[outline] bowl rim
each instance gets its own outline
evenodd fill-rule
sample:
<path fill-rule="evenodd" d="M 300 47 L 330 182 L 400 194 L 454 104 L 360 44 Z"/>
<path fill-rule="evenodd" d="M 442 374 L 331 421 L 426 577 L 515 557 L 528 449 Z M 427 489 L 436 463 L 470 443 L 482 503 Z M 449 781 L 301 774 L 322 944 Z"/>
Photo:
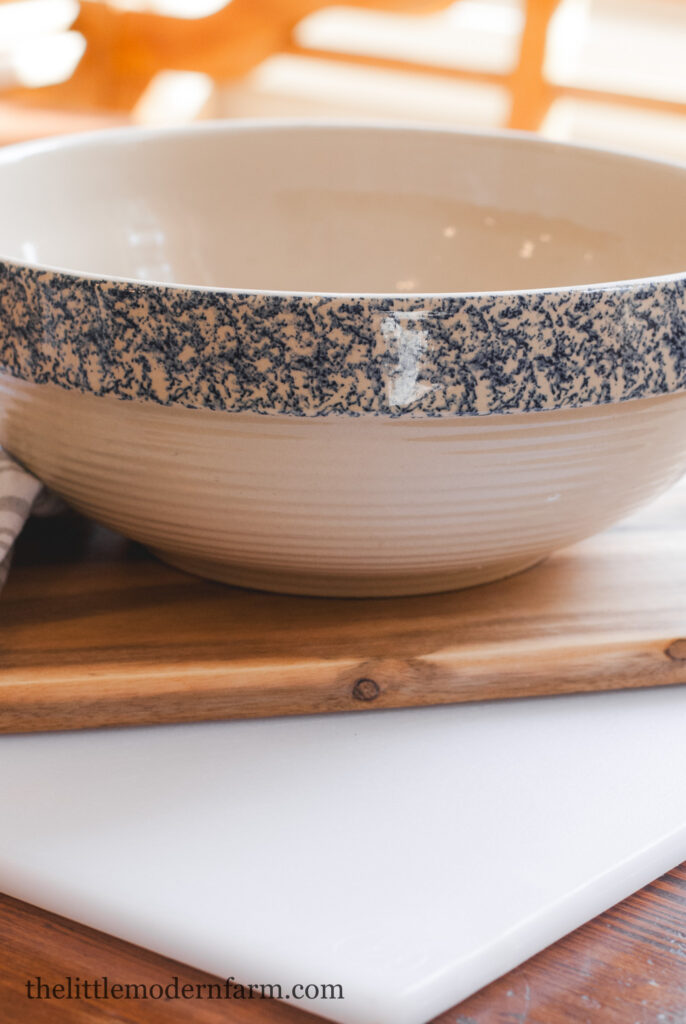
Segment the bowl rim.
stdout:
<path fill-rule="evenodd" d="M 158 138 L 237 133 L 242 131 L 347 130 L 410 132 L 519 143 L 536 148 L 566 150 L 612 160 L 627 161 L 653 167 L 670 168 L 686 175 L 686 161 L 658 158 L 628 150 L 547 138 L 535 132 L 505 129 L 468 129 L 420 121 L 332 118 L 254 118 L 212 119 L 181 125 L 149 126 L 130 125 L 59 135 L 16 143 L 0 149 L 0 167 L 37 155 L 65 149 L 78 149 L 112 141 L 151 141 Z M 0 245 L 0 264 L 33 272 L 56 274 L 76 281 L 109 282 L 124 286 L 171 291 L 208 293 L 238 297 L 247 296 L 321 300 L 404 302 L 419 302 L 426 300 L 474 299 L 532 297 L 563 293 L 625 291 L 678 282 L 686 278 L 686 269 L 666 274 L 555 286 L 496 290 L 385 292 L 296 290 L 243 288 L 171 282 L 76 270 L 56 264 L 21 259 L 5 255 Z"/>

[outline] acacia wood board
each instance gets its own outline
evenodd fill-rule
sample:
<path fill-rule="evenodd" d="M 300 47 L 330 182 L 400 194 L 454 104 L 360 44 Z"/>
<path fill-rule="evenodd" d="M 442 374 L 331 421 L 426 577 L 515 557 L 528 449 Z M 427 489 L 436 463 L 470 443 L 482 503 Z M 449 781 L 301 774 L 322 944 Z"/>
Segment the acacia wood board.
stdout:
<path fill-rule="evenodd" d="M 0 733 L 377 709 L 686 683 L 686 488 L 681 485 L 660 501 L 612 530 L 557 553 L 535 568 L 504 581 L 450 594 L 405 598 L 356 600 L 290 597 L 237 589 L 199 579 L 165 566 L 119 536 L 72 516 L 32 521 L 20 541 L 10 578 L 0 597 Z"/>

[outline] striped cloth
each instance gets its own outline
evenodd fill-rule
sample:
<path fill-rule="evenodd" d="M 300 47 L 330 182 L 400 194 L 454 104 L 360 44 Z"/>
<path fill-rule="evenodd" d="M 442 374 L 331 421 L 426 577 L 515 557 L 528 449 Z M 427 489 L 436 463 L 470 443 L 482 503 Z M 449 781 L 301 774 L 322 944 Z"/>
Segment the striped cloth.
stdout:
<path fill-rule="evenodd" d="M 42 484 L 27 471 L 22 468 L 0 448 L 0 589 L 4 584 L 10 567 L 13 545 L 42 490 Z"/>

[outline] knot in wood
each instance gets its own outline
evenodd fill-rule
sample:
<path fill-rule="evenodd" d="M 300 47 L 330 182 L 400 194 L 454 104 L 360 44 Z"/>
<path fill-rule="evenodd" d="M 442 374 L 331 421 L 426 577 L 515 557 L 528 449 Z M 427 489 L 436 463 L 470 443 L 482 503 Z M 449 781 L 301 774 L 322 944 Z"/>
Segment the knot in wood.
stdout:
<path fill-rule="evenodd" d="M 375 700 L 378 696 L 380 692 L 380 687 L 373 679 L 367 678 L 360 678 L 355 683 L 352 692 L 353 697 L 358 700 L 367 702 Z"/>
<path fill-rule="evenodd" d="M 665 652 L 667 656 L 674 660 L 686 660 L 686 639 L 681 638 L 673 641 L 667 648 Z"/>

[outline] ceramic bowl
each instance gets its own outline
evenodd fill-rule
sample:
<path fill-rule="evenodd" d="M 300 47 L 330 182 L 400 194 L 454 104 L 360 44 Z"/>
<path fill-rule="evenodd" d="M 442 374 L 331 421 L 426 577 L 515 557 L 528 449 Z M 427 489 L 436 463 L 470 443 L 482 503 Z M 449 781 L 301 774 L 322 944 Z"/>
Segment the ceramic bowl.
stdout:
<path fill-rule="evenodd" d="M 240 585 L 318 595 L 389 595 L 436 591 L 485 582 L 522 570 L 556 549 L 601 529 L 671 484 L 686 469 L 686 170 L 676 166 L 512 134 L 481 135 L 416 127 L 277 122 L 232 122 L 161 131 L 125 130 L 18 146 L 0 152 L 0 443 L 76 508 L 150 547 L 164 559 L 189 571 Z"/>

